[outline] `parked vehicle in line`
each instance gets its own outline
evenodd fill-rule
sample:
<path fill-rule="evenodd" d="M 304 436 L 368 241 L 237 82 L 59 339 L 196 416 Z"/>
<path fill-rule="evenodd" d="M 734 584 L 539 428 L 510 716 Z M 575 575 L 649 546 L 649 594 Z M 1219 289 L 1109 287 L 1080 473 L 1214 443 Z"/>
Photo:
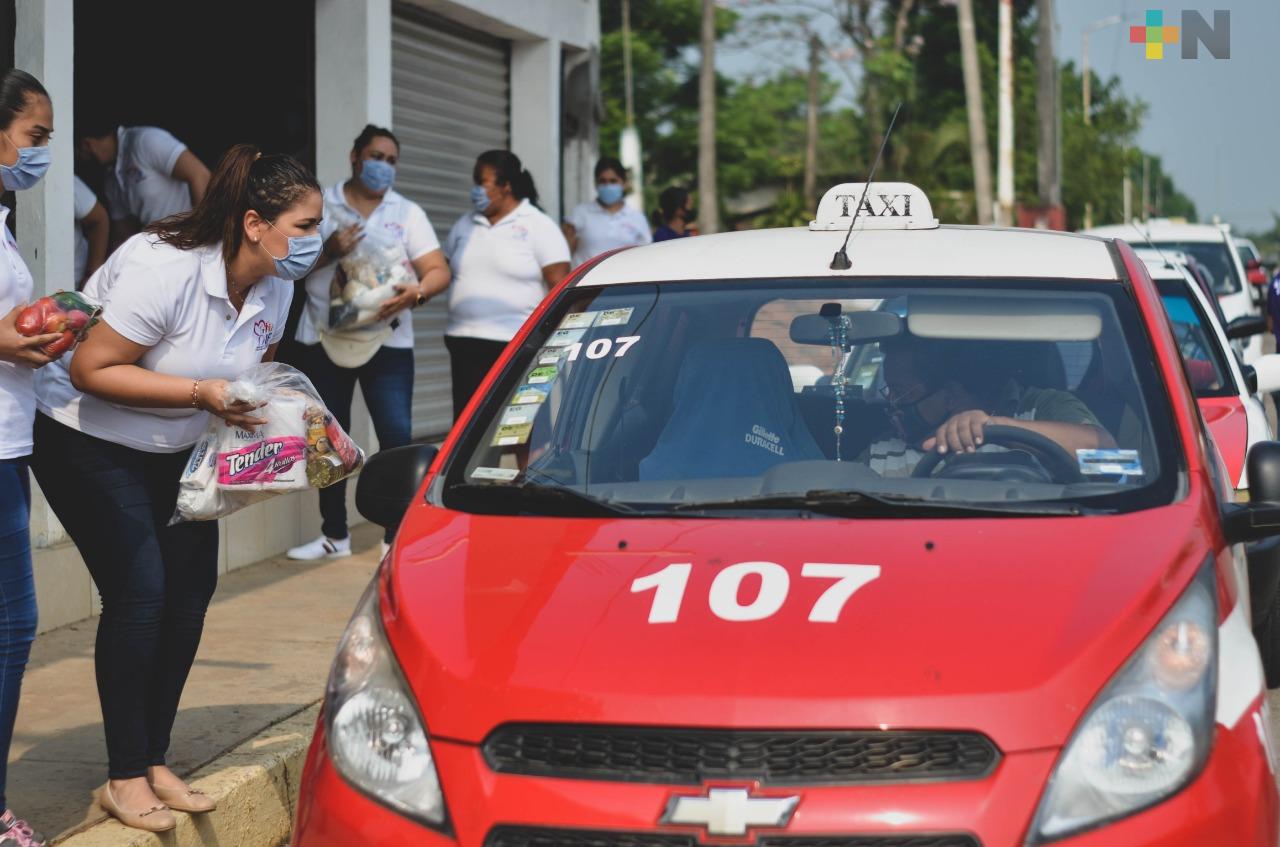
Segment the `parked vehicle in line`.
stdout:
<path fill-rule="evenodd" d="M 1146 222 L 1099 227 L 1084 231 L 1088 234 L 1123 239 L 1135 245 L 1152 246 L 1162 251 L 1177 250 L 1193 256 L 1210 282 L 1228 322 L 1247 314 L 1263 314 L 1265 302 L 1259 291 L 1247 283 L 1245 270 L 1227 224 L 1208 225 L 1173 222 L 1166 219 L 1152 219 Z M 1261 337 L 1233 340 L 1233 347 L 1247 365 L 1262 354 Z"/>
<path fill-rule="evenodd" d="M 342 638 L 303 775 L 293 843 L 299 847 L 360 843 L 489 847 L 737 844 L 1138 847 L 1275 846 L 1280 818 L 1262 661 L 1251 631 L 1254 609 L 1279 570 L 1261 549 L 1280 529 L 1280 442 L 1257 442 L 1247 456 L 1251 501 L 1242 504 L 1186 375 L 1182 348 L 1148 268 L 1125 241 L 1052 232 L 938 225 L 924 192 L 904 183 L 834 186 L 810 227 L 721 234 L 623 250 L 582 266 L 554 290 L 511 343 L 442 447 L 411 445 L 372 456 L 360 478 L 356 504 L 369 520 L 398 529 L 395 542 Z"/>

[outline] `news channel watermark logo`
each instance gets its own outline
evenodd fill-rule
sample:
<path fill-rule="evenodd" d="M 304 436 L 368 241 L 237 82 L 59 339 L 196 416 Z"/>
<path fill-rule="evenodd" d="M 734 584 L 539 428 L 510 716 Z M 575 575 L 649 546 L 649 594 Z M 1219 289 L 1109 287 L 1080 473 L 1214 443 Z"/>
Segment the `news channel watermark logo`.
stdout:
<path fill-rule="evenodd" d="M 1231 15 L 1229 10 L 1213 10 L 1212 15 L 1212 25 L 1199 11 L 1188 9 L 1181 10 L 1180 25 L 1167 25 L 1164 10 L 1148 9 L 1145 13 L 1145 25 L 1130 25 L 1130 43 L 1144 45 L 1146 60 L 1164 60 L 1166 47 L 1176 45 L 1180 47 L 1181 59 L 1199 59 L 1201 45 L 1216 59 L 1229 59 L 1231 55 L 1230 45 Z"/>

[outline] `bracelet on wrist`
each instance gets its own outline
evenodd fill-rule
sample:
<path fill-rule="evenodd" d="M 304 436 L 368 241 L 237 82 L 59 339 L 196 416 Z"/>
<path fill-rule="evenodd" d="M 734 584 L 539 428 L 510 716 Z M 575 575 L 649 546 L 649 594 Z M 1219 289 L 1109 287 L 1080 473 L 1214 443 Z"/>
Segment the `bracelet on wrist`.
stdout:
<path fill-rule="evenodd" d="M 193 381 L 191 392 L 191 404 L 193 408 L 199 409 L 198 396 L 198 387 L 201 380 L 197 379 Z"/>

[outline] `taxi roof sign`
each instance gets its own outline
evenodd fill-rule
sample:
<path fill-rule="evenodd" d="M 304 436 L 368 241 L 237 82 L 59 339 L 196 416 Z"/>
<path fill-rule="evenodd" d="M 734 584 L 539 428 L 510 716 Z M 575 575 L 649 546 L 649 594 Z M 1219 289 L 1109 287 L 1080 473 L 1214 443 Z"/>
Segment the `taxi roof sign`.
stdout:
<path fill-rule="evenodd" d="M 931 204 L 926 194 L 914 184 L 896 182 L 873 182 L 868 191 L 866 183 L 842 183 L 828 190 L 819 204 L 816 219 L 809 224 L 810 231 L 843 231 L 848 229 L 861 200 L 862 205 L 854 229 L 933 229 L 939 227 L 939 220 L 933 216 Z"/>

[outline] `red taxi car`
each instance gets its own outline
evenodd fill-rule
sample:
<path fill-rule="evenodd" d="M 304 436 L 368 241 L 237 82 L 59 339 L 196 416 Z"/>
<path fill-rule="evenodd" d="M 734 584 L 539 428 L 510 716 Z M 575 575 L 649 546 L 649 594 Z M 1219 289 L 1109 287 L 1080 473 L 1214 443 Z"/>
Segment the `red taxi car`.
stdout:
<path fill-rule="evenodd" d="M 464 845 L 468 847 L 686 847 L 751 843 L 764 847 L 1275 846 L 1279 809 L 1263 673 L 1251 626 L 1251 593 L 1275 571 L 1265 554 L 1246 572 L 1246 548 L 1280 532 L 1280 443 L 1255 444 L 1248 458 L 1252 503 L 1240 504 L 1198 410 L 1159 294 L 1142 263 L 1123 241 L 1041 231 L 939 226 L 922 191 L 904 183 L 832 188 L 811 227 L 709 236 L 617 252 L 583 268 L 554 291 L 509 347 L 442 447 L 399 447 L 372 457 L 358 484 L 359 509 L 399 534 L 342 638 L 302 782 L 294 845 Z M 816 366 L 824 377 L 797 385 L 790 375 Z"/>

